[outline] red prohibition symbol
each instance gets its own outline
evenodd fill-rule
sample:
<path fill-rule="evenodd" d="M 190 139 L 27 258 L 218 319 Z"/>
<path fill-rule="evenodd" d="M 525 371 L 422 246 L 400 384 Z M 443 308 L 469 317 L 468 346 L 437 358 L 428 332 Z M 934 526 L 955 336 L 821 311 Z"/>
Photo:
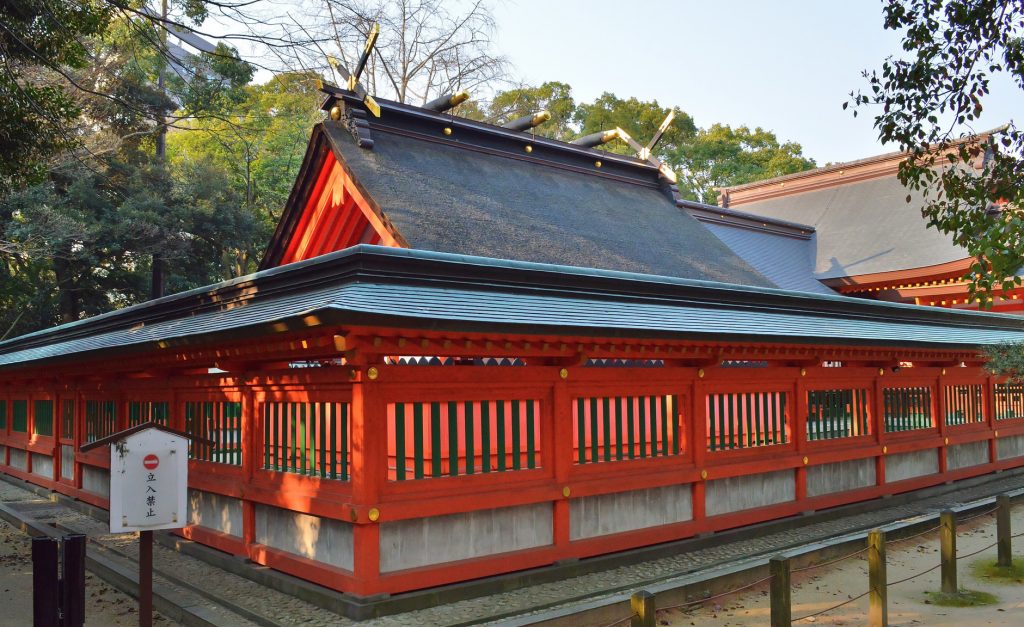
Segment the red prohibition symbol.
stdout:
<path fill-rule="evenodd" d="M 159 463 L 159 458 L 154 454 L 149 454 L 144 457 L 143 462 L 144 467 L 148 470 L 154 470 L 158 467 Z"/>

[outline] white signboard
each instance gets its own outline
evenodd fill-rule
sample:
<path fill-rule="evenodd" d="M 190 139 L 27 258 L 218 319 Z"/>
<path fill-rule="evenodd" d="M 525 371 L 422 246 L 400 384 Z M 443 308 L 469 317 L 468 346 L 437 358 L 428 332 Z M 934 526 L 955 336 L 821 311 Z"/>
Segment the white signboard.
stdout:
<path fill-rule="evenodd" d="M 153 427 L 130 435 L 111 446 L 110 489 L 110 530 L 115 533 L 184 527 L 186 523 L 188 454 L 188 440 Z"/>

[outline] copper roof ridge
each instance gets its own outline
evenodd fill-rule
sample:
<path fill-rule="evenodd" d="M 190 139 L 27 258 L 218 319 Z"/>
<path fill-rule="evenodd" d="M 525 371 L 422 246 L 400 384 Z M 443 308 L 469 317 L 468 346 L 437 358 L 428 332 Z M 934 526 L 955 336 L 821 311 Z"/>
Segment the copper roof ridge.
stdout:
<path fill-rule="evenodd" d="M 816 231 L 815 227 L 808 225 L 775 218 L 761 216 L 747 212 L 688 200 L 678 200 L 677 206 L 688 209 L 696 220 L 703 222 L 726 225 L 774 234 L 784 235 L 808 240 Z"/>
<path fill-rule="evenodd" d="M 750 190 L 769 185 L 803 179 L 814 178 L 847 169 L 855 168 L 884 163 L 888 161 L 901 161 L 909 151 L 893 151 L 850 161 L 841 162 L 812 169 L 742 184 L 717 188 L 726 193 Z M 949 142 L 950 147 L 974 140 L 985 138 L 1004 131 L 1009 127 L 1008 123 L 988 130 L 963 137 Z"/>

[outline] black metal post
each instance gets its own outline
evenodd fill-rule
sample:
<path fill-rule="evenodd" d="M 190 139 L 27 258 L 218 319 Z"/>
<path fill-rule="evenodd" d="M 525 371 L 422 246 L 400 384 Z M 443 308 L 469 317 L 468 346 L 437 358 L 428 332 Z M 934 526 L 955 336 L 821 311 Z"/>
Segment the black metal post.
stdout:
<path fill-rule="evenodd" d="M 34 537 L 32 541 L 33 583 L 33 626 L 38 627 L 59 627 L 60 623 L 59 607 L 60 603 L 58 569 L 58 543 L 54 538 L 46 537 Z"/>
<path fill-rule="evenodd" d="M 86 536 L 81 533 L 64 536 L 62 544 L 62 552 L 63 572 L 61 585 L 63 617 L 63 627 L 83 627 L 85 620 L 85 580 Z"/>
<path fill-rule="evenodd" d="M 151 627 L 153 623 L 152 608 L 152 583 L 153 563 L 152 559 L 153 543 L 153 531 L 140 531 L 139 573 L 139 627 Z"/>

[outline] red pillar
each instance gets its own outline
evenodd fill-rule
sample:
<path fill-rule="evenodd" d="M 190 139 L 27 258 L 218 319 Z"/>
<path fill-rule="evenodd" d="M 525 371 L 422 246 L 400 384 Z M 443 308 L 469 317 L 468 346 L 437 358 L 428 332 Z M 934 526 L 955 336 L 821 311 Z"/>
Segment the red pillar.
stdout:
<path fill-rule="evenodd" d="M 357 517 L 353 530 L 354 574 L 359 581 L 357 593 L 366 594 L 380 578 L 380 568 L 379 521 L 387 518 L 387 510 L 380 507 L 380 499 L 386 479 L 387 465 L 387 409 L 377 379 L 386 375 L 386 369 L 380 365 L 356 370 L 352 388 L 352 443 L 351 466 L 352 501 Z M 378 520 L 371 520 L 375 513 Z"/>

